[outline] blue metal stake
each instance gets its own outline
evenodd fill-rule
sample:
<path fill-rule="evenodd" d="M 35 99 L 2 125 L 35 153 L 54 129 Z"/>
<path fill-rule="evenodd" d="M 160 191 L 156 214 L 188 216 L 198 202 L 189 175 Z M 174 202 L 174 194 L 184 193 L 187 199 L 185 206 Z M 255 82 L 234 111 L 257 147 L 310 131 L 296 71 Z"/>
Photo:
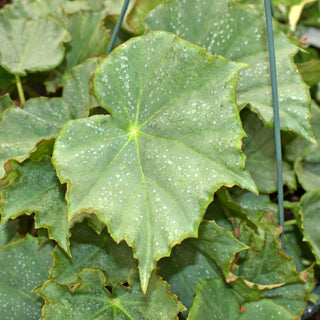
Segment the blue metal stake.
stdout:
<path fill-rule="evenodd" d="M 107 55 L 112 51 L 116 41 L 119 31 L 123 21 L 125 15 L 129 4 L 130 0 L 125 0 L 118 20 L 113 33 L 111 41 L 108 48 Z"/>
<path fill-rule="evenodd" d="M 272 97 L 273 105 L 274 125 L 275 145 L 276 149 L 277 179 L 278 200 L 279 214 L 279 223 L 284 230 L 284 216 L 283 193 L 282 164 L 281 140 L 280 125 L 279 107 L 278 100 L 277 77 L 276 66 L 276 59 L 275 54 L 273 34 L 272 17 L 272 11 L 271 0 L 264 0 L 265 11 L 267 32 L 268 45 L 269 55 L 270 71 L 271 75 Z M 282 248 L 284 244 L 284 231 L 281 234 Z"/>

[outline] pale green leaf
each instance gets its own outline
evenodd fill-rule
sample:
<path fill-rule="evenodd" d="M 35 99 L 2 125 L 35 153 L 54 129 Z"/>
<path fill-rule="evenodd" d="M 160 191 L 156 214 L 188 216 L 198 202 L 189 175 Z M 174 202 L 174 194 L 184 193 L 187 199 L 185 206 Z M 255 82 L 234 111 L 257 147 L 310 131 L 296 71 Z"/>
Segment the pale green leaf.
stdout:
<path fill-rule="evenodd" d="M 222 185 L 230 186 L 238 184 L 255 192 L 255 186 L 244 166 L 244 157 L 240 149 L 243 132 L 234 99 L 235 82 L 238 72 L 243 66 L 220 57 L 213 57 L 201 49 L 171 34 L 157 31 L 132 40 L 116 49 L 98 67 L 94 77 L 94 90 L 100 105 L 106 108 L 113 116 L 94 116 L 87 119 L 72 121 L 65 126 L 56 142 L 53 158 L 61 181 L 69 183 L 68 199 L 70 206 L 70 218 L 83 211 L 96 212 L 102 222 L 107 223 L 111 236 L 117 241 L 124 239 L 135 249 L 135 257 L 139 258 L 142 287 L 146 290 L 149 275 L 154 268 L 156 260 L 169 255 L 171 247 L 188 237 L 197 236 L 197 229 L 213 193 Z"/>
<path fill-rule="evenodd" d="M 194 289 L 196 285 L 201 279 L 220 278 L 229 273 L 234 259 L 238 252 L 247 248 L 247 247 L 233 237 L 230 232 L 218 226 L 213 222 L 203 222 L 200 226 L 199 231 L 199 235 L 197 239 L 187 239 L 180 245 L 174 247 L 171 254 L 170 258 L 165 258 L 159 261 L 159 273 L 170 285 L 170 291 L 177 295 L 179 300 L 189 309 L 192 306 L 195 293 Z"/>
<path fill-rule="evenodd" d="M 122 320 L 151 320 L 149 319 L 159 320 L 176 319 L 179 311 L 183 310 L 183 306 L 175 298 L 167 292 L 167 285 L 154 275 L 150 279 L 150 283 L 148 291 L 144 294 L 141 289 L 139 281 L 138 272 L 132 272 L 129 281 L 130 288 L 118 285 L 113 288 L 112 293 L 105 289 L 106 283 L 106 279 L 101 271 L 97 271 L 85 269 L 79 276 L 79 284 L 71 290 L 66 286 L 60 284 L 52 280 L 46 281 L 44 285 L 38 293 L 47 301 L 43 309 L 43 319 L 52 320 L 68 319 L 69 320 L 87 320 L 91 319 L 100 320 L 107 319 Z"/>
<path fill-rule="evenodd" d="M 51 252 L 52 248 L 50 244 L 37 247 L 37 239 L 28 235 L 27 237 L 18 241 L 10 243 L 0 249 L 0 314 L 3 319 L 15 319 L 32 320 L 39 319 L 41 315 L 41 308 L 43 304 L 43 300 L 34 293 L 31 292 L 34 288 L 42 284 L 49 276 L 48 271 L 52 264 L 52 259 Z"/>
<path fill-rule="evenodd" d="M 99 105 L 94 95 L 90 90 L 90 84 L 89 82 L 100 60 L 96 58 L 92 58 L 77 66 L 72 69 L 70 76 L 67 80 L 63 90 L 63 98 L 68 101 L 76 118 L 81 118 L 87 116 L 90 108 L 94 107 Z"/>
<path fill-rule="evenodd" d="M 25 213 L 30 214 L 35 212 L 36 228 L 44 227 L 48 229 L 50 238 L 55 240 L 65 251 L 69 253 L 69 227 L 67 211 L 67 204 L 65 200 L 65 186 L 61 185 L 57 177 L 54 169 L 49 158 L 46 157 L 40 161 L 27 161 L 15 168 L 18 172 L 19 176 L 11 182 L 9 186 L 3 190 L 1 194 L 2 200 L 0 204 L 1 224 L 11 219 L 13 219 Z"/>
<path fill-rule="evenodd" d="M 12 74 L 26 75 L 26 71 L 40 71 L 49 70 L 55 67 L 61 63 L 64 56 L 64 48 L 62 42 L 70 41 L 70 37 L 65 29 L 57 23 L 47 18 L 40 18 L 37 20 L 15 19 L 7 19 L 0 15 L 0 64 Z"/>
<path fill-rule="evenodd" d="M 59 20 L 62 25 L 66 28 L 71 35 L 72 39 L 66 46 L 66 51 L 65 58 L 60 66 L 54 71 L 55 75 L 53 79 L 49 79 L 46 84 L 51 87 L 54 85 L 64 85 L 73 67 L 83 62 L 87 59 L 94 56 L 96 57 L 107 53 L 109 42 L 108 32 L 103 25 L 104 12 L 100 11 L 87 11 L 81 10 L 69 15 L 63 11 L 58 11 L 53 14 L 53 17 Z"/>
<path fill-rule="evenodd" d="M 240 73 L 237 91 L 237 101 L 242 104 L 250 103 L 252 110 L 258 113 L 268 127 L 273 125 L 273 114 L 268 55 L 265 20 L 264 14 L 237 4 L 232 1 L 220 0 L 214 2 L 207 0 L 189 0 L 185 1 L 175 0 L 170 0 L 156 7 L 148 16 L 145 21 L 150 30 L 164 30 L 173 32 L 194 43 L 206 48 L 208 52 L 224 56 L 235 61 L 251 63 L 251 66 Z M 309 107 L 310 99 L 308 89 L 297 72 L 291 57 L 296 53 L 297 49 L 281 31 L 277 23 L 274 23 L 274 37 L 277 62 L 278 84 L 281 124 L 281 129 L 293 131 L 314 142 L 314 140 L 310 126 L 310 114 Z"/>
<path fill-rule="evenodd" d="M 277 172 L 275 148 L 274 133 L 273 129 L 264 127 L 263 122 L 258 119 L 257 115 L 247 110 L 243 110 L 242 115 L 243 125 L 248 137 L 243 139 L 243 150 L 247 157 L 246 166 L 255 181 L 260 192 L 265 193 L 271 193 L 277 191 Z M 283 183 L 292 189 L 296 189 L 296 184 L 294 172 L 289 163 L 285 161 L 282 161 Z"/>
<path fill-rule="evenodd" d="M 9 159 L 13 158 L 22 161 L 28 158 L 29 154 L 36 149 L 36 145 L 40 140 L 53 138 L 58 134 L 63 124 L 67 121 L 73 118 L 70 108 L 66 101 L 60 98 L 40 98 L 36 99 L 31 99 L 26 102 L 23 108 L 14 107 L 7 110 L 0 116 L 0 178 L 5 173 L 3 166 Z"/>
<path fill-rule="evenodd" d="M 78 281 L 77 276 L 84 268 L 99 269 L 107 274 L 107 281 L 108 285 L 116 283 L 126 283 L 131 268 L 136 267 L 136 262 L 133 258 L 132 250 L 123 242 L 116 244 L 105 230 L 99 235 L 90 228 L 84 223 L 75 225 L 72 230 L 72 236 L 70 239 L 70 245 L 71 257 L 67 256 L 58 246 L 52 251 L 55 259 L 55 263 L 53 267 L 50 271 L 50 277 L 62 284 L 75 285 Z"/>
<path fill-rule="evenodd" d="M 2 8 L 1 13 L 5 18 L 10 19 L 37 19 L 42 16 L 47 16 L 56 10 L 62 2 L 64 0 L 36 0 L 34 1 L 16 1 L 6 5 Z"/>
<path fill-rule="evenodd" d="M 70 1 L 63 1 L 62 5 L 66 13 L 74 13 L 81 10 L 101 10 L 102 8 L 102 4 L 101 0 L 94 0 L 96 1 L 88 0 L 74 0 Z"/>
<path fill-rule="evenodd" d="M 308 192 L 303 195 L 301 199 L 301 224 L 300 228 L 301 228 L 303 232 L 304 240 L 308 242 L 311 247 L 312 251 L 314 254 L 317 262 L 320 263 L 320 224 L 319 222 L 320 218 L 319 214 L 320 206 L 320 191 L 314 191 L 312 192 Z"/>
<path fill-rule="evenodd" d="M 126 19 L 126 22 L 130 28 L 131 29 L 137 34 L 142 34 L 145 30 L 145 26 L 143 25 L 143 21 L 150 11 L 156 7 L 158 5 L 163 2 L 165 1 L 163 0 L 155 0 L 151 1 L 147 0 L 138 0 L 140 1 L 135 1 L 133 6 Z"/>

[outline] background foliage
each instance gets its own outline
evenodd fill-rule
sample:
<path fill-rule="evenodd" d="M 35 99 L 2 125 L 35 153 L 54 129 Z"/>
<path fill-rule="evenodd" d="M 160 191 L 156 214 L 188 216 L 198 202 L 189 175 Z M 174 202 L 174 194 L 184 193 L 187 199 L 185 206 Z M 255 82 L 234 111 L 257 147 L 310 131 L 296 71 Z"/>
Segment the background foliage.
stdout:
<path fill-rule="evenodd" d="M 164 1 L 132 0 L 117 40 L 118 47 L 109 55 L 105 56 L 115 24 L 121 11 L 122 1 L 106 0 L 30 0 L 1 3 L 0 18 L 0 285 L 0 313 L 7 319 L 240 319 L 304 319 L 317 307 L 320 254 L 319 238 L 320 176 L 319 128 L 320 74 L 319 44 L 312 35 L 319 34 L 319 1 L 273 0 L 275 46 L 276 50 L 283 152 L 283 166 L 286 216 L 284 244 L 280 240 L 281 228 L 278 224 L 275 156 L 272 123 L 273 119 L 267 45 L 263 1 L 247 0 L 170 0 Z"/>

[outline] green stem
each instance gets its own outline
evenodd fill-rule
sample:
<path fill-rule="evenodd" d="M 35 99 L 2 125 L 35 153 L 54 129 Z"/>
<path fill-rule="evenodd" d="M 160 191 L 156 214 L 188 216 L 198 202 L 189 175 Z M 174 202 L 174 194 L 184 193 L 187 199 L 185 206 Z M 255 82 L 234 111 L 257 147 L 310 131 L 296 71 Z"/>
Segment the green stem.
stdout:
<path fill-rule="evenodd" d="M 296 225 L 297 223 L 296 219 L 292 219 L 292 220 L 285 221 L 284 224 L 285 226 Z"/>
<path fill-rule="evenodd" d="M 25 102 L 25 98 L 22 85 L 21 80 L 19 75 L 15 75 L 16 84 L 19 96 L 19 98 L 22 106 Z"/>

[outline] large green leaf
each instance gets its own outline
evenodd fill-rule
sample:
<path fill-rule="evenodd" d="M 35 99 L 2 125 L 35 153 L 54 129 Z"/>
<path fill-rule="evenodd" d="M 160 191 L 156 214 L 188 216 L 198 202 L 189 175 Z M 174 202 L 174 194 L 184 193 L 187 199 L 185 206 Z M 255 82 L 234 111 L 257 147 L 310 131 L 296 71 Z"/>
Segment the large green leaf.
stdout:
<path fill-rule="evenodd" d="M 246 165 L 258 187 L 259 191 L 263 193 L 271 193 L 277 191 L 277 172 L 275 148 L 274 131 L 270 128 L 265 128 L 262 122 L 258 119 L 257 115 L 247 110 L 243 110 L 242 115 L 244 129 L 248 135 L 243 141 L 243 150 L 247 157 Z M 292 189 L 296 189 L 296 184 L 294 172 L 289 163 L 285 161 L 282 161 L 283 179 L 283 183 L 290 187 Z"/>
<path fill-rule="evenodd" d="M 0 114 L 10 107 L 11 107 L 15 106 L 14 102 L 11 99 L 8 93 L 0 97 Z"/>
<path fill-rule="evenodd" d="M 31 292 L 34 288 L 42 284 L 48 277 L 48 269 L 52 266 L 51 245 L 49 244 L 43 246 L 37 247 L 37 239 L 28 235 L 27 237 L 18 241 L 10 243 L 0 249 L 0 305 L 1 317 L 4 319 L 16 319 L 33 320 L 38 319 L 41 315 L 41 308 L 43 304 L 42 299 L 35 294 Z"/>
<path fill-rule="evenodd" d="M 129 288 L 120 285 L 115 286 L 111 292 L 105 289 L 106 283 L 106 279 L 101 271 L 85 269 L 79 276 L 79 284 L 71 290 L 66 286 L 60 284 L 52 280 L 46 281 L 43 287 L 37 293 L 43 296 L 46 301 L 43 311 L 43 319 L 52 320 L 68 319 L 69 320 L 87 320 L 91 319 L 100 320 L 104 319 L 143 320 L 155 319 L 162 320 L 176 319 L 178 312 L 184 309 L 174 296 L 170 295 L 167 291 L 167 285 L 160 280 L 154 275 L 150 279 L 150 283 L 148 291 L 144 294 L 141 289 L 139 281 L 138 272 L 131 273 L 129 280 Z"/>
<path fill-rule="evenodd" d="M 100 105 L 110 111 L 112 116 L 97 116 L 69 122 L 62 130 L 56 142 L 53 158 L 60 180 L 69 184 L 67 199 L 70 205 L 70 218 L 82 211 L 96 212 L 101 220 L 107 224 L 111 235 L 117 241 L 124 239 L 134 248 L 135 257 L 139 258 L 142 287 L 146 291 L 149 276 L 157 260 L 170 254 L 171 247 L 188 237 L 197 236 L 197 229 L 213 193 L 222 185 L 230 186 L 238 184 L 255 192 L 255 186 L 244 166 L 244 158 L 240 148 L 243 132 L 234 100 L 235 81 L 239 71 L 243 66 L 220 57 L 213 57 L 201 49 L 171 34 L 156 32 L 132 40 L 117 49 L 100 64 L 94 76 L 94 90 Z"/>
<path fill-rule="evenodd" d="M 89 82 L 99 62 L 99 58 L 92 58 L 77 66 L 72 69 L 70 76 L 67 80 L 63 90 L 63 98 L 68 101 L 76 118 L 81 118 L 87 116 L 90 108 L 94 107 L 99 105 L 93 93 L 90 92 L 90 84 Z"/>
<path fill-rule="evenodd" d="M 2 200 L 0 204 L 1 224 L 24 213 L 30 214 L 36 212 L 35 222 L 36 228 L 44 227 L 48 228 L 50 238 L 55 240 L 66 252 L 70 253 L 69 248 L 69 225 L 67 213 L 67 205 L 65 199 L 65 187 L 61 185 L 57 177 L 54 169 L 49 158 L 45 158 L 40 161 L 33 161 L 27 160 L 21 165 L 15 168 L 19 174 L 18 178 L 12 181 L 8 187 L 1 192 Z"/>
<path fill-rule="evenodd" d="M 320 224 L 319 222 L 320 218 L 319 214 L 320 204 L 320 191 L 314 191 L 312 192 L 308 192 L 303 195 L 301 199 L 301 223 L 300 227 L 303 232 L 304 240 L 309 243 L 314 254 L 317 262 L 320 263 Z"/>
<path fill-rule="evenodd" d="M 26 71 L 40 71 L 49 70 L 55 67 L 61 63 L 64 56 L 64 49 L 62 42 L 70 41 L 70 37 L 65 29 L 59 24 L 47 18 L 40 18 L 37 20 L 15 19 L 7 19 L 0 15 L 0 64 L 11 73 L 22 75 L 26 75 Z"/>
<path fill-rule="evenodd" d="M 5 111 L 0 117 L 0 178 L 4 173 L 3 165 L 10 159 L 14 158 L 21 161 L 26 159 L 32 151 L 34 151 L 38 142 L 43 139 L 49 139 L 56 136 L 65 122 L 73 118 L 70 107 L 66 101 L 60 98 L 39 98 L 37 99 L 31 99 L 25 103 L 24 108 L 13 107 Z"/>
<path fill-rule="evenodd" d="M 53 251 L 55 262 L 53 267 L 50 271 L 50 277 L 62 284 L 66 284 L 70 285 L 78 282 L 77 276 L 84 268 L 99 269 L 103 271 L 107 274 L 107 284 L 126 283 L 131 268 L 136 267 L 136 262 L 133 258 L 132 250 L 123 242 L 116 244 L 111 238 L 105 230 L 99 235 L 86 225 L 86 223 L 74 225 L 72 232 L 72 236 L 70 240 L 70 248 L 72 258 L 68 256 L 57 246 Z"/>
<path fill-rule="evenodd" d="M 234 259 L 237 252 L 246 249 L 246 246 L 236 240 L 230 232 L 218 226 L 213 222 L 203 222 L 200 226 L 199 231 L 199 235 L 197 239 L 187 239 L 180 245 L 174 247 L 171 254 L 170 258 L 165 258 L 159 261 L 159 265 L 160 269 L 159 273 L 170 285 L 170 291 L 178 295 L 179 300 L 189 309 L 192 306 L 195 293 L 194 287 L 201 279 L 220 278 L 229 273 Z"/>
<path fill-rule="evenodd" d="M 156 7 L 148 16 L 145 21 L 150 30 L 164 30 L 173 32 L 194 43 L 206 48 L 209 53 L 220 54 L 235 61 L 251 63 L 250 67 L 241 72 L 238 80 L 237 97 L 238 102 L 245 104 L 250 103 L 252 110 L 258 113 L 267 126 L 272 126 L 273 114 L 270 80 L 265 18 L 263 13 L 242 6 L 231 1 L 221 0 L 214 1 L 202 0 L 189 0 L 185 1 L 175 0 L 170 0 Z M 310 126 L 310 116 L 309 107 L 310 99 L 307 86 L 302 81 L 291 58 L 297 49 L 281 31 L 279 25 L 274 23 L 274 37 L 277 60 L 278 84 L 281 124 L 281 129 L 293 131 L 314 142 Z"/>

